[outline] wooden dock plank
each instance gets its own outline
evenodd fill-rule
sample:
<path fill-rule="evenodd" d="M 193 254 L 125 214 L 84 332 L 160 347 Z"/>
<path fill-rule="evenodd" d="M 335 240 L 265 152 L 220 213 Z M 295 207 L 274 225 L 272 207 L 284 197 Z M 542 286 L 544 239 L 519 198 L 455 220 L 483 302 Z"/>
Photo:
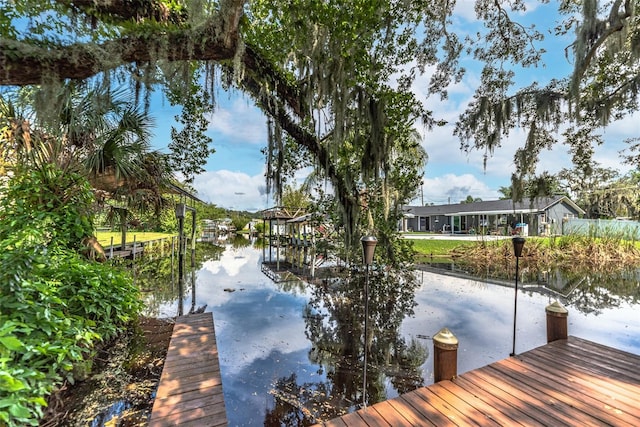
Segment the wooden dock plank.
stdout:
<path fill-rule="evenodd" d="M 395 407 L 390 404 L 389 401 L 385 401 L 378 404 L 371 408 L 371 410 L 376 411 L 382 419 L 387 422 L 390 426 L 397 427 L 412 427 L 413 425 L 408 419 L 404 417 L 402 413 L 398 412 Z"/>
<path fill-rule="evenodd" d="M 359 412 L 354 412 L 345 415 L 339 418 L 344 422 L 345 425 L 352 427 L 368 427 L 367 425 L 361 417 Z"/>
<path fill-rule="evenodd" d="M 380 414 L 380 413 L 373 408 L 369 406 L 367 409 L 357 412 L 362 419 L 366 426 L 373 427 L 392 427 L 392 425 L 387 422 Z"/>
<path fill-rule="evenodd" d="M 396 411 L 400 413 L 415 426 L 419 425 L 426 426 L 431 426 L 435 425 L 435 424 L 426 419 L 412 406 L 401 397 L 389 400 L 388 402 Z"/>
<path fill-rule="evenodd" d="M 446 400 L 438 394 L 433 392 L 431 389 L 422 387 L 416 390 L 416 395 L 417 395 L 426 401 L 457 425 L 478 425 L 470 416 L 463 411 L 459 410 L 453 403 Z"/>
<path fill-rule="evenodd" d="M 633 380 L 622 378 L 615 372 L 593 369 L 586 360 L 581 362 L 574 359 L 568 359 L 561 356 L 554 357 L 542 350 L 536 357 L 548 364 L 558 364 L 554 372 L 560 375 L 571 378 L 572 381 L 581 381 L 587 387 L 595 388 L 594 391 L 600 391 L 595 385 L 606 390 L 617 398 L 626 401 L 637 402 L 637 385 L 640 381 L 635 382 L 635 387 Z"/>
<path fill-rule="evenodd" d="M 488 413 L 491 418 L 505 420 L 504 425 L 544 426 L 542 423 L 531 415 L 511 405 L 507 402 L 487 392 L 482 388 L 467 379 L 467 377 L 459 377 L 454 379 L 451 383 L 459 386 L 485 404 L 489 407 Z"/>
<path fill-rule="evenodd" d="M 201 313 L 178 317 L 173 332 L 149 422 L 149 427 L 180 426 L 228 426 L 224 399 L 212 313 Z"/>
<path fill-rule="evenodd" d="M 631 426 L 640 425 L 640 408 L 638 397 L 640 393 L 640 356 L 614 349 L 579 338 L 570 337 L 566 340 L 559 340 L 524 353 L 463 374 L 456 378 L 418 389 L 393 399 L 370 406 L 366 413 L 361 410 L 327 422 L 327 426 L 346 426 L 413 425 L 417 426 L 478 425 L 515 425 L 534 426 L 538 425 Z"/>
<path fill-rule="evenodd" d="M 623 367 L 618 366 L 624 362 L 623 358 L 606 360 L 602 357 L 589 357 L 588 354 L 566 353 L 554 353 L 551 348 L 547 349 L 542 348 L 539 355 L 548 359 L 555 358 L 564 366 L 575 368 L 575 369 L 592 374 L 596 377 L 604 377 L 634 383 L 640 382 L 640 376 L 633 367 L 633 364 Z"/>
<path fill-rule="evenodd" d="M 544 425 L 548 426 L 561 424 L 554 415 L 548 412 L 547 402 L 540 403 L 536 398 L 530 396 L 519 388 L 514 389 L 506 384 L 488 375 L 481 368 L 470 372 L 464 378 L 475 384 L 487 393 L 507 404 L 505 408 L 506 413 L 519 412 L 525 413 Z"/>
<path fill-rule="evenodd" d="M 447 390 L 452 394 L 483 415 L 477 419 L 484 421 L 480 424 L 489 425 L 524 425 L 515 418 L 507 416 L 497 408 L 495 404 L 488 403 L 477 395 L 477 391 L 473 389 L 470 382 L 464 387 L 452 381 L 438 383 L 443 389 Z"/>
<path fill-rule="evenodd" d="M 556 398 L 588 414 L 595 419 L 600 419 L 604 422 L 611 424 L 625 423 L 624 419 L 630 417 L 637 418 L 639 409 L 636 400 L 635 405 L 630 405 L 603 392 L 601 388 L 596 386 L 596 393 L 594 393 L 594 383 L 571 382 L 571 377 L 554 375 L 530 362 L 526 365 L 514 358 L 504 360 L 493 366 L 508 375 L 512 375 L 518 381 L 528 381 L 528 376 L 533 375 L 533 381 L 537 381 L 539 389 L 545 389 Z M 640 426 L 640 418 L 634 423 Z"/>
<path fill-rule="evenodd" d="M 636 418 L 640 417 L 639 413 L 637 392 L 633 395 L 633 390 L 629 390 L 627 386 L 619 384 L 613 380 L 604 378 L 597 378 L 591 375 L 584 375 L 579 370 L 563 365 L 563 369 L 550 371 L 547 375 L 550 375 L 558 381 L 569 385 L 572 389 L 580 391 L 584 395 L 597 399 L 604 405 L 615 408 L 619 407 Z M 554 359 L 539 358 L 534 360 L 529 359 L 528 364 L 532 369 L 545 370 Z"/>
<path fill-rule="evenodd" d="M 517 398 L 522 399 L 526 399 L 527 404 L 543 411 L 545 423 L 549 425 L 569 425 L 576 424 L 582 426 L 591 426 L 595 427 L 599 424 L 594 420 L 571 406 L 558 399 L 558 394 L 548 389 L 540 390 L 533 385 L 530 378 L 526 378 L 524 383 L 502 372 L 492 369 L 492 365 L 482 373 L 486 375 L 487 381 L 494 381 L 499 382 L 503 385 L 505 390 L 515 391 Z M 538 417 L 540 413 L 536 411 Z"/>
<path fill-rule="evenodd" d="M 402 399 L 409 403 L 416 410 L 420 413 L 421 417 L 430 423 L 437 426 L 453 426 L 457 425 L 455 422 L 432 406 L 418 395 L 415 390 L 402 396 Z"/>
<path fill-rule="evenodd" d="M 428 389 L 443 400 L 454 406 L 456 408 L 467 417 L 472 419 L 471 423 L 476 423 L 484 426 L 497 425 L 501 425 L 492 416 L 488 416 L 486 410 L 489 409 L 486 405 L 479 404 L 479 399 L 475 399 L 476 406 L 469 403 L 468 400 L 473 400 L 473 396 L 468 393 L 459 387 L 455 391 L 451 389 L 457 386 L 454 384 L 448 381 L 449 388 L 440 383 L 435 384 Z M 482 406 L 483 410 L 477 409 Z"/>
<path fill-rule="evenodd" d="M 347 425 L 343 419 L 341 418 L 335 418 L 333 419 L 328 421 L 324 423 L 324 426 L 327 427 L 346 427 Z"/>

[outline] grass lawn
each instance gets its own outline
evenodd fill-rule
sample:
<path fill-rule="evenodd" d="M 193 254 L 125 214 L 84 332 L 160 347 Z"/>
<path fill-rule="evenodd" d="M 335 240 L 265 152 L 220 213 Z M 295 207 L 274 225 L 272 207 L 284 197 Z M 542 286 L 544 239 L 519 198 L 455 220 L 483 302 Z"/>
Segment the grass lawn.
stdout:
<path fill-rule="evenodd" d="M 146 232 L 128 231 L 126 237 L 126 243 L 134 243 L 134 236 L 136 242 L 142 242 L 156 240 L 164 238 L 168 238 L 178 235 L 170 233 Z M 111 245 L 111 239 L 113 236 L 113 241 L 114 245 L 119 245 L 121 241 L 121 232 L 110 232 L 98 231 L 96 234 L 96 238 L 103 247 L 107 247 Z"/>
<path fill-rule="evenodd" d="M 427 239 L 417 239 L 412 240 L 415 253 L 415 261 L 418 262 L 431 261 L 431 258 L 445 258 L 449 257 L 449 254 L 452 249 L 463 246 L 472 246 L 476 244 L 476 241 L 449 240 Z"/>

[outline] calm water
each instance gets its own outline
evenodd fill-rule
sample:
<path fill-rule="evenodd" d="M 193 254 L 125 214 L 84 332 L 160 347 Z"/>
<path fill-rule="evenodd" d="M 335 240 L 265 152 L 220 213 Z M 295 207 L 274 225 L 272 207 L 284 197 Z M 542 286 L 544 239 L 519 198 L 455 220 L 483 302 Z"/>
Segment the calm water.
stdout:
<path fill-rule="evenodd" d="M 314 286 L 298 281 L 275 283 L 261 272 L 262 250 L 236 243 L 225 246 L 224 251 L 198 256 L 203 268 L 187 275 L 181 307 L 177 297 L 180 288 L 175 283 L 175 272 L 165 265 L 156 269 L 162 272 L 164 284 L 148 294 L 149 316 L 168 317 L 200 308 L 213 313 L 228 417 L 230 426 L 303 425 L 332 418 L 344 412 L 360 408 L 362 401 L 363 336 L 362 279 L 354 278 L 346 283 L 328 280 Z M 373 272 L 370 299 L 369 365 L 367 372 L 368 403 L 373 403 L 433 382 L 432 336 L 445 326 L 459 338 L 458 368 L 461 373 L 507 357 L 512 349 L 514 286 L 502 286 L 429 272 L 418 271 L 414 282 L 383 277 L 383 272 Z M 574 295 L 563 301 L 569 310 L 569 333 L 640 355 L 640 308 L 637 282 L 631 288 L 635 298 L 617 298 L 612 294 L 604 303 L 599 292 L 593 307 Z M 522 352 L 546 343 L 545 308 L 554 298 L 526 289 L 518 294 L 516 352 Z"/>

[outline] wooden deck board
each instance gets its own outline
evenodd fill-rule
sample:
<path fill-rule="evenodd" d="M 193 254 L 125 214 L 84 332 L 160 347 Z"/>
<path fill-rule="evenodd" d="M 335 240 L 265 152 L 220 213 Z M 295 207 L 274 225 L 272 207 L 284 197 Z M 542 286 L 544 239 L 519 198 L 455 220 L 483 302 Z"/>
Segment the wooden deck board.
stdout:
<path fill-rule="evenodd" d="M 440 397 L 444 401 L 448 402 L 467 418 L 470 418 L 469 423 L 471 424 L 476 423 L 484 426 L 495 425 L 499 424 L 483 410 L 479 410 L 477 406 L 471 405 L 464 397 L 470 398 L 466 392 L 458 386 L 459 390 L 454 391 L 440 383 L 428 388 L 432 393 Z M 449 384 L 453 384 L 450 381 Z"/>
<path fill-rule="evenodd" d="M 522 391 L 520 387 L 513 389 L 505 383 L 501 383 L 499 378 L 495 379 L 483 371 L 486 367 L 468 373 L 465 378 L 475 384 L 489 394 L 508 405 L 505 408 L 508 414 L 520 412 L 528 415 L 545 426 L 560 424 L 549 412 L 547 402 L 540 402 L 535 398 Z"/>
<path fill-rule="evenodd" d="M 637 405 L 629 405 L 609 396 L 596 386 L 597 393 L 594 393 L 594 387 L 587 387 L 583 384 L 566 382 L 558 377 L 554 378 L 540 370 L 533 369 L 529 367 L 524 371 L 523 365 L 512 359 L 508 359 L 493 366 L 501 373 L 512 376 L 517 381 L 527 381 L 527 375 L 535 375 L 531 383 L 540 390 L 545 390 L 551 396 L 578 410 L 586 413 L 594 419 L 613 425 L 624 423 L 624 420 L 634 416 L 634 412 L 638 412 Z M 636 422 L 640 426 L 640 418 Z"/>
<path fill-rule="evenodd" d="M 464 387 L 458 383 L 460 379 L 457 379 L 455 382 L 451 381 L 437 383 L 439 386 L 448 391 L 483 415 L 477 419 L 482 420 L 482 425 L 525 425 L 516 418 L 507 416 L 496 407 L 495 403 L 489 403 L 478 396 L 478 390 L 474 389 L 471 383 L 464 384 Z"/>
<path fill-rule="evenodd" d="M 421 416 L 424 419 L 430 423 L 437 426 L 456 425 L 450 418 L 443 414 L 423 399 L 415 392 L 410 392 L 402 396 L 402 399 L 409 403 Z"/>
<path fill-rule="evenodd" d="M 387 401 L 379 403 L 376 407 L 371 409 L 376 411 L 382 419 L 383 419 L 390 425 L 394 427 L 412 427 L 413 425 L 403 414 L 395 410 L 395 408 Z"/>
<path fill-rule="evenodd" d="M 533 426 L 537 425 L 570 426 L 576 425 L 593 426 L 611 425 L 620 426 L 640 426 L 640 356 L 611 348 L 575 337 L 569 337 L 540 347 L 527 352 L 463 374 L 457 378 L 421 388 L 389 400 L 327 422 L 324 426 L 423 426 L 514 425 Z"/>
<path fill-rule="evenodd" d="M 393 409 L 400 413 L 413 425 L 431 426 L 436 425 L 427 420 L 412 406 L 402 398 L 398 398 L 396 399 L 388 400 L 389 405 L 393 407 Z"/>
<path fill-rule="evenodd" d="M 548 363 L 561 364 L 555 372 L 559 375 L 563 375 L 571 381 L 575 382 L 579 381 L 587 387 L 594 388 L 594 391 L 599 391 L 596 385 L 614 395 L 619 399 L 627 401 L 637 402 L 637 385 L 640 381 L 635 381 L 624 378 L 620 378 L 620 374 L 613 372 L 608 372 L 601 370 L 594 370 L 589 364 L 587 360 L 581 363 L 560 357 L 554 358 L 547 354 L 541 359 Z"/>
<path fill-rule="evenodd" d="M 227 426 L 226 410 L 224 401 L 218 356 L 212 313 L 204 313 L 177 317 L 149 422 L 150 427 L 179 426 Z"/>
<path fill-rule="evenodd" d="M 449 383 L 457 385 L 472 394 L 481 401 L 486 403 L 488 407 L 488 416 L 493 419 L 505 419 L 504 425 L 544 426 L 543 424 L 532 415 L 511 405 L 506 401 L 499 398 L 487 392 L 476 384 L 465 377 L 459 377 Z"/>
<path fill-rule="evenodd" d="M 577 389 L 585 390 L 586 394 L 591 397 L 600 399 L 602 404 L 613 410 L 621 410 L 626 411 L 636 418 L 640 417 L 640 408 L 638 408 L 638 395 L 628 395 L 631 391 L 625 386 L 619 386 L 612 381 L 600 380 L 593 377 L 586 377 L 574 371 L 562 370 L 556 370 L 555 372 L 545 371 L 548 367 L 548 361 L 544 360 L 530 360 L 527 367 L 537 374 L 546 376 L 552 379 L 565 384 L 565 387 L 573 392 Z"/>

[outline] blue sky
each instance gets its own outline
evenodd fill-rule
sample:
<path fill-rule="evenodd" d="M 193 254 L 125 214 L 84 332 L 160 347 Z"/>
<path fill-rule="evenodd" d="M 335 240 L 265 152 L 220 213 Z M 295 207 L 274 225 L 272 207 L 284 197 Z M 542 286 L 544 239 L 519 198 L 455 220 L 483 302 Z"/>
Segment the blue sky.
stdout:
<path fill-rule="evenodd" d="M 480 67 L 470 59 L 462 59 L 467 72 L 463 80 L 449 88 L 449 100 L 441 101 L 438 96 L 425 100 L 426 106 L 434 111 L 434 116 L 448 121 L 449 125 L 427 132 L 419 128 L 429 160 L 424 172 L 423 198 L 425 203 L 457 203 L 470 195 L 487 200 L 498 199 L 500 187 L 509 185 L 514 166 L 512 161 L 515 150 L 523 144 L 525 133 L 515 129 L 489 160 L 485 170 L 482 152 L 473 152 L 468 155 L 460 151 L 460 141 L 453 134 L 453 125 L 472 97 L 479 80 Z M 265 194 L 264 157 L 260 151 L 267 143 L 266 117 L 253 105 L 251 100 L 238 92 L 222 92 L 218 94 L 218 108 L 212 118 L 208 132 L 213 139 L 213 147 L 216 151 L 209 159 L 205 172 L 196 178 L 194 185 L 200 198 L 224 208 L 255 211 L 272 206 L 275 202 Z M 572 64 L 564 57 L 564 50 L 571 42 L 570 34 L 562 41 L 549 36 L 544 46 L 548 53 L 544 57 L 545 66 L 518 73 L 518 85 L 524 86 L 536 81 L 543 85 L 552 78 L 563 78 L 571 72 Z M 640 114 L 636 113 L 602 130 L 605 144 L 597 149 L 595 159 L 606 167 L 614 167 L 625 173 L 629 167 L 621 165 L 618 153 L 624 146 L 623 139 L 640 135 Z M 170 137 L 170 128 L 180 110 L 170 108 L 168 103 L 159 101 L 153 105 L 152 112 L 156 120 L 154 146 L 165 150 Z M 570 160 L 565 146 L 559 144 L 553 150 L 541 153 L 539 170 L 554 173 L 565 167 L 570 167 Z M 455 22 L 458 27 L 473 29 L 475 19 L 474 0 L 458 0 Z M 546 5 L 528 2 L 538 8 L 531 8 L 524 18 L 536 23 L 541 31 L 543 23 L 550 23 L 549 17 L 556 15 L 556 2 Z M 414 88 L 416 94 L 424 100 L 423 94 L 428 84 L 429 72 L 417 79 Z M 413 204 L 421 204 L 419 195 Z"/>

